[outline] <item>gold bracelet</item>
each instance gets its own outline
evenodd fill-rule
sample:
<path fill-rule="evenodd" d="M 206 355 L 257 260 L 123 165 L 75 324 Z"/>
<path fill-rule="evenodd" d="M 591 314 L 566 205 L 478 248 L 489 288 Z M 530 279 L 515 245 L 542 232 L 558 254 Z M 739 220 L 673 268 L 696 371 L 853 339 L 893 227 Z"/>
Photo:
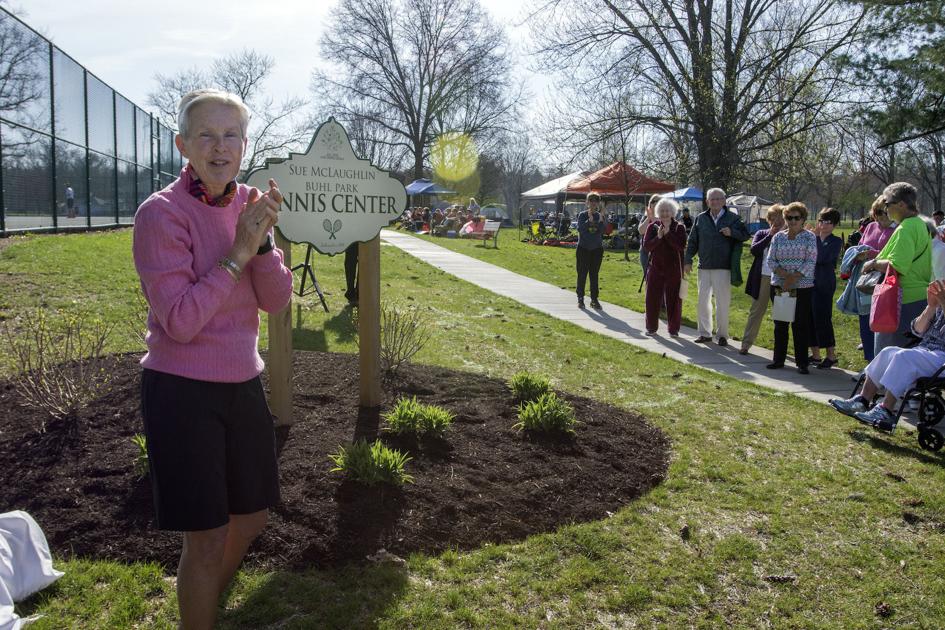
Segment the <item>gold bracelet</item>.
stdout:
<path fill-rule="evenodd" d="M 218 266 L 228 272 L 236 283 L 240 281 L 242 269 L 234 261 L 227 257 L 223 257 L 217 262 Z"/>

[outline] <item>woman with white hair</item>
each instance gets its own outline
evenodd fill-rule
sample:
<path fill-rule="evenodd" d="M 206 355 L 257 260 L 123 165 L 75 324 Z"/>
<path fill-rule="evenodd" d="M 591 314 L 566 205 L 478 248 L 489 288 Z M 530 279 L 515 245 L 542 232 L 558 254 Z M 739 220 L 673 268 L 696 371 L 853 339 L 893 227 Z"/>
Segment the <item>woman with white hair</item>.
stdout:
<path fill-rule="evenodd" d="M 677 337 L 681 324 L 681 311 L 680 284 L 684 281 L 682 272 L 683 266 L 682 256 L 686 245 L 686 233 L 685 226 L 675 218 L 680 206 L 672 199 L 663 198 L 655 204 L 655 216 L 647 229 L 643 239 L 642 247 L 649 255 L 649 264 L 647 269 L 645 306 L 646 334 L 653 335 L 657 332 L 661 306 L 665 303 L 667 314 L 667 328 L 670 336 Z"/>
<path fill-rule="evenodd" d="M 220 596 L 237 570 L 249 546 L 266 524 L 269 509 L 280 501 L 273 421 L 259 377 L 264 365 L 258 350 L 260 309 L 273 314 L 287 306 L 292 290 L 292 275 L 271 238 L 282 197 L 274 179 L 265 193 L 236 181 L 247 142 L 248 110 L 238 96 L 215 90 L 197 90 L 180 99 L 176 145 L 188 162 L 171 185 L 151 195 L 139 208 L 134 221 L 133 258 L 149 308 L 146 356 L 142 360 L 142 409 L 158 529 L 183 531 L 183 547 L 176 578 L 181 628 L 212 628 Z"/>

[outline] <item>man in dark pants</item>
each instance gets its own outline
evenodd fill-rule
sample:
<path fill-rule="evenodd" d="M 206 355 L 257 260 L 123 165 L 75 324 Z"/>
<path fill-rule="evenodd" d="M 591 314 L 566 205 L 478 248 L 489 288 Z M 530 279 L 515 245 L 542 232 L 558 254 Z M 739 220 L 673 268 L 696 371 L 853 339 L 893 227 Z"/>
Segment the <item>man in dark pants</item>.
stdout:
<path fill-rule="evenodd" d="M 603 245 L 602 241 L 603 223 L 603 217 L 600 211 L 600 195 L 592 192 L 587 195 L 586 205 L 587 209 L 578 215 L 578 228 L 579 238 L 576 250 L 577 288 L 578 307 L 583 309 L 585 284 L 589 274 L 590 282 L 591 307 L 595 309 L 601 308 L 598 298 L 598 275 L 603 259 Z"/>
<path fill-rule="evenodd" d="M 355 242 L 347 247 L 345 251 L 344 265 L 346 282 L 346 290 L 344 295 L 350 306 L 357 306 L 359 294 L 357 282 L 358 259 L 359 253 L 359 243 Z"/>

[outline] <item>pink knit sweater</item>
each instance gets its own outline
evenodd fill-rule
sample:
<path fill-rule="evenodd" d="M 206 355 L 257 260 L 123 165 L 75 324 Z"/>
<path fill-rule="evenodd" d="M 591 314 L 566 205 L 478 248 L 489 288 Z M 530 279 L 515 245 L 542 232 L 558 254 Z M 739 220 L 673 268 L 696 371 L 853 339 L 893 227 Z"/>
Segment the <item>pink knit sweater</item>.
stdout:
<path fill-rule="evenodd" d="M 188 177 L 183 170 L 181 177 L 166 188 L 151 195 L 139 208 L 135 216 L 133 246 L 134 260 L 144 294 L 150 306 L 148 318 L 147 353 L 141 361 L 142 367 L 194 379 L 217 382 L 242 382 L 253 378 L 263 371 L 264 364 L 258 352 L 259 308 L 271 314 L 288 305 L 292 289 L 292 273 L 283 264 L 283 253 L 278 249 L 250 260 L 237 284 L 227 271 L 217 266 L 217 261 L 228 253 L 234 240 L 237 218 L 248 197 L 250 187 L 240 184 L 233 202 L 226 207 L 214 207 L 203 204 L 188 193 Z"/>

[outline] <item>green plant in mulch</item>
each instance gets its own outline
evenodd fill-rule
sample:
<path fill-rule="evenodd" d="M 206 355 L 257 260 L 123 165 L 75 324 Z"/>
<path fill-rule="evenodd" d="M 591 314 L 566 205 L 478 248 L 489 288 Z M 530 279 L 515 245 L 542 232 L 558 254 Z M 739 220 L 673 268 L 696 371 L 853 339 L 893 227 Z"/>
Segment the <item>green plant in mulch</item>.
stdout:
<path fill-rule="evenodd" d="M 442 437 L 446 430 L 453 423 L 454 415 L 444 408 L 434 405 L 426 405 L 417 401 L 416 397 L 408 398 L 404 397 L 399 399 L 391 410 L 382 416 L 386 422 L 386 431 L 400 435 L 409 434 L 421 436 L 431 436 Z"/>
<path fill-rule="evenodd" d="M 353 480 L 369 485 L 373 485 L 377 483 L 386 483 L 397 486 L 407 483 L 413 483 L 413 477 L 405 472 L 406 463 L 412 459 L 405 454 L 395 449 L 390 449 L 379 440 L 371 444 L 364 440 L 358 440 L 348 448 L 339 447 L 339 453 L 328 455 L 335 465 L 330 472 L 342 472 Z"/>
<path fill-rule="evenodd" d="M 524 430 L 533 432 L 574 434 L 577 421 L 572 407 L 568 402 L 560 398 L 553 391 L 541 395 L 535 400 L 521 404 L 518 412 L 519 422 L 512 426 L 517 430 Z"/>
<path fill-rule="evenodd" d="M 130 439 L 139 449 L 134 461 L 134 470 L 138 479 L 142 479 L 148 475 L 149 471 L 149 462 L 147 448 L 146 436 L 142 434 L 136 434 Z"/>
<path fill-rule="evenodd" d="M 534 375 L 528 372 L 523 371 L 515 374 L 510 379 L 508 384 L 511 389 L 516 400 L 523 403 L 534 401 L 544 394 L 550 392 L 550 383 L 547 378 L 539 375 Z"/>

